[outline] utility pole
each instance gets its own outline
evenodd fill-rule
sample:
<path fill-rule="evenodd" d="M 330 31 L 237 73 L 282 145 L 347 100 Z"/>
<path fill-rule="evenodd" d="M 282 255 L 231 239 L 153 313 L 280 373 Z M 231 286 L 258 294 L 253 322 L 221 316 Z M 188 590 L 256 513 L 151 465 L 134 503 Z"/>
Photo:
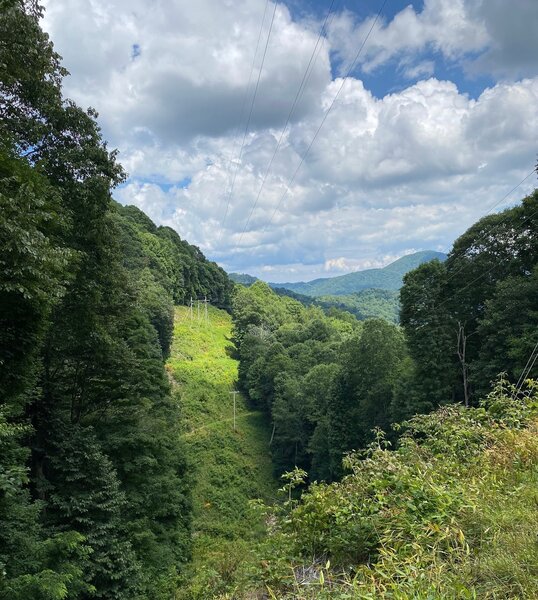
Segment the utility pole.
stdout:
<path fill-rule="evenodd" d="M 466 361 L 466 351 L 467 337 L 465 333 L 464 325 L 460 322 L 458 322 L 457 347 L 457 353 L 462 369 L 463 386 L 465 407 L 469 408 L 469 397 L 468 374 L 468 367 Z"/>
<path fill-rule="evenodd" d="M 236 430 L 236 395 L 240 392 L 233 390 L 235 391 L 228 392 L 233 395 L 233 427 L 234 433 Z"/>
<path fill-rule="evenodd" d="M 206 324 L 208 321 L 208 303 L 207 296 L 204 296 L 204 301 L 205 319 Z"/>

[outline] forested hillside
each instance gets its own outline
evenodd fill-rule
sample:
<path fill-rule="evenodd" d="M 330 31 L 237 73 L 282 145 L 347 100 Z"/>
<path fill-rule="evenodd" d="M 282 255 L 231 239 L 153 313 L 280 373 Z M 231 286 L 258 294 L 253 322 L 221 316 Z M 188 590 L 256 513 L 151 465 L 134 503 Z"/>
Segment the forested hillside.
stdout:
<path fill-rule="evenodd" d="M 372 289 L 365 289 L 352 294 L 333 296 L 321 296 L 316 299 L 325 305 L 333 306 L 342 310 L 346 310 L 353 314 L 360 320 L 378 317 L 394 323 L 399 323 L 399 317 L 400 308 L 399 299 L 399 291 L 392 290 Z"/>
<path fill-rule="evenodd" d="M 363 446 L 371 440 L 371 430 L 375 427 L 388 428 L 391 422 L 402 370 L 408 368 L 409 361 L 402 333 L 397 327 L 383 320 L 370 320 L 362 324 L 347 312 L 335 312 L 333 316 L 327 316 L 317 307 L 306 308 L 290 298 L 277 296 L 265 283 L 258 282 L 249 288 L 237 288 L 234 300 L 234 334 L 240 357 L 239 381 L 242 388 L 249 396 L 253 404 L 266 412 L 274 430 L 271 448 L 276 472 L 280 474 L 297 466 L 308 471 L 312 479 L 330 480 L 341 474 L 341 461 L 345 451 Z"/>
<path fill-rule="evenodd" d="M 267 508 L 277 522 L 260 550 L 259 576 L 275 598 L 534 598 L 537 593 L 538 560 L 534 538 L 538 450 L 536 444 L 538 313 L 538 191 L 513 208 L 482 219 L 456 240 L 446 262 L 433 260 L 406 274 L 401 292 L 402 327 L 372 318 L 361 323 L 341 313 L 330 318 L 315 307 L 306 307 L 287 297 L 280 297 L 263 282 L 235 290 L 233 315 L 240 360 L 240 382 L 252 403 L 265 411 L 273 426 L 272 454 L 275 471 L 283 474 L 288 501 L 282 509 Z M 258 589 L 259 582 L 251 580 L 252 589 Z"/>
<path fill-rule="evenodd" d="M 61 96 L 61 83 L 66 73 L 38 22 L 40 11 L 33 3 L 3 2 L 0 23 L 0 215 L 1 270 L 0 293 L 0 598 L 12 600 L 79 598 L 170 598 L 179 568 L 190 557 L 190 492 L 187 485 L 185 455 L 179 439 L 179 409 L 171 395 L 163 361 L 172 340 L 172 303 L 207 295 L 213 302 L 227 304 L 230 285 L 224 272 L 167 228 L 158 228 L 136 208 L 117 206 L 111 199 L 111 189 L 125 178 L 122 169 L 103 141 L 92 110 L 85 111 Z"/>
<path fill-rule="evenodd" d="M 528 376 L 536 378 L 538 365 L 531 357 L 537 341 L 538 318 L 538 189 L 516 206 L 481 219 L 456 240 L 446 262 L 434 261 L 423 265 L 406 275 L 401 293 L 401 319 L 413 365 L 413 373 L 406 382 L 408 401 L 405 410 L 407 415 L 428 410 L 440 404 L 455 402 L 474 405 L 490 388 L 491 382 L 503 371 L 516 384 L 526 366 L 531 367 Z"/>
<path fill-rule="evenodd" d="M 404 256 L 382 268 L 363 270 L 334 277 L 317 279 L 306 282 L 282 283 L 275 284 L 270 283 L 271 287 L 278 287 L 285 288 L 297 293 L 309 296 L 344 295 L 351 294 L 366 289 L 398 290 L 402 284 L 402 279 L 405 274 L 423 263 L 434 259 L 445 260 L 446 255 L 440 252 L 430 251 L 422 251 Z"/>
<path fill-rule="evenodd" d="M 445 260 L 446 254 L 432 251 L 423 251 L 402 257 L 381 269 L 370 269 L 332 278 L 317 279 L 309 282 L 287 283 L 268 283 L 280 295 L 287 295 L 297 300 L 306 306 L 318 306 L 326 311 L 332 308 L 348 311 L 360 320 L 375 317 L 382 318 L 394 323 L 399 322 L 399 290 L 403 282 L 403 275 L 423 263 L 433 259 Z M 260 280 L 247 274 L 231 273 L 230 280 L 248 287 Z"/>
<path fill-rule="evenodd" d="M 451 402 L 474 406 L 489 390 L 492 382 L 503 371 L 512 383 L 521 383 L 522 376 L 536 377 L 538 366 L 533 354 L 538 328 L 538 235 L 538 191 L 514 208 L 482 219 L 457 240 L 446 262 L 433 260 L 406 274 L 401 292 L 402 328 L 374 319 L 359 323 L 345 312 L 326 317 L 318 307 L 307 308 L 289 298 L 278 296 L 262 281 L 236 290 L 234 302 L 234 325 L 240 360 L 240 383 L 253 402 L 265 410 L 274 427 L 273 458 L 276 471 L 280 473 L 296 466 L 308 471 L 312 479 L 331 480 L 341 475 L 341 460 L 346 451 L 363 448 L 371 441 L 374 427 L 383 429 L 393 439 L 392 424 Z"/>
<path fill-rule="evenodd" d="M 480 598 L 493 599 L 538 598 L 538 517 L 538 190 L 507 210 L 480 219 L 455 241 L 447 259 L 440 253 L 416 253 L 383 268 L 291 286 L 299 292 L 276 290 L 247 276 L 235 286 L 223 270 L 168 227 L 155 225 L 140 209 L 115 203 L 111 194 L 127 177 L 102 137 L 94 109 L 84 110 L 61 94 L 66 71 L 41 25 L 42 9 L 32 0 L 0 0 L 0 515 L 0 600 L 248 600 Z M 275 500 L 275 477 L 282 477 L 281 500 Z M 400 324 L 396 324 L 396 291 L 400 284 Z"/>

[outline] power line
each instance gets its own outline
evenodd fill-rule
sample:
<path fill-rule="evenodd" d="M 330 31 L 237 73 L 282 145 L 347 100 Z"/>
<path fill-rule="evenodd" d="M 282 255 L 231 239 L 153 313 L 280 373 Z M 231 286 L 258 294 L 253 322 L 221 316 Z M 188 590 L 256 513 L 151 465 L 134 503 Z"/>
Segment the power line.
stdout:
<path fill-rule="evenodd" d="M 492 271 L 498 267 L 498 264 L 494 264 L 488 269 L 472 280 L 462 288 L 457 290 L 451 295 L 446 298 L 440 303 L 434 306 L 435 309 L 439 308 L 454 298 L 454 297 L 468 288 L 474 283 L 487 275 Z M 521 226 L 528 221 L 538 214 L 538 208 L 520 223 Z"/>
<path fill-rule="evenodd" d="M 334 17 L 332 10 L 336 0 L 332 0 L 319 33 L 315 46 L 311 55 L 305 71 L 283 128 L 276 146 L 268 165 L 256 197 L 240 236 L 238 244 L 240 244 L 248 226 L 258 202 L 272 165 L 284 137 L 286 131 L 296 107 L 299 99 L 303 93 L 307 82 L 313 70 L 314 65 L 321 49 L 320 41 L 322 40 L 324 30 L 326 30 L 328 19 L 332 12 L 331 22 Z"/>
<path fill-rule="evenodd" d="M 347 80 L 355 67 L 360 55 L 384 9 L 387 0 L 384 0 L 382 5 L 361 45 L 354 58 L 339 88 L 330 105 L 325 113 L 321 122 L 301 159 L 290 180 L 286 185 L 286 189 L 280 199 L 269 221 L 261 232 L 265 232 L 272 222 L 276 214 L 288 192 L 311 149 L 316 139 L 332 109 Z"/>
<path fill-rule="evenodd" d="M 499 205 L 528 179 L 532 175 L 537 172 L 534 168 L 530 173 L 525 176 L 522 180 L 498 201 L 487 210 L 481 218 L 483 218 L 490 213 L 493 209 Z M 485 232 L 472 243 L 476 245 L 492 234 L 490 233 L 502 225 L 510 218 L 508 216 L 504 218 L 492 228 Z M 446 280 L 445 284 L 452 279 L 466 267 L 463 265 Z M 467 250 L 466 248 L 459 253 L 457 253 L 450 257 L 450 260 L 464 256 Z"/>
<path fill-rule="evenodd" d="M 230 202 L 239 168 L 246 139 L 248 133 L 253 112 L 253 110 L 259 87 L 262 72 L 267 52 L 269 42 L 274 22 L 276 11 L 278 5 L 275 0 L 274 8 L 266 41 L 262 58 L 262 61 L 260 66 L 248 117 L 244 132 L 241 146 L 235 171 L 233 177 L 229 195 L 227 200 L 225 213 L 223 218 L 218 242 L 222 236 L 229 208 Z"/>
<path fill-rule="evenodd" d="M 526 375 L 525 378 L 527 378 L 530 374 L 538 358 L 538 352 L 536 352 L 535 355 L 534 359 L 532 363 L 529 367 Z M 521 386 L 521 388 L 524 382 L 525 381 L 522 381 Z"/>
<path fill-rule="evenodd" d="M 261 39 L 267 11 L 269 0 L 266 0 L 262 20 L 259 31 L 255 51 L 253 57 L 248 80 L 244 96 L 238 124 L 236 138 L 232 152 L 231 158 L 227 161 L 230 167 L 230 174 L 231 172 L 231 166 L 233 163 L 233 158 L 236 154 L 236 149 L 239 142 L 239 136 L 238 136 L 245 112 L 246 105 L 253 73 Z"/>
<path fill-rule="evenodd" d="M 519 392 L 526 378 L 530 373 L 538 357 L 538 341 L 533 349 L 525 366 L 516 384 L 516 394 Z"/>

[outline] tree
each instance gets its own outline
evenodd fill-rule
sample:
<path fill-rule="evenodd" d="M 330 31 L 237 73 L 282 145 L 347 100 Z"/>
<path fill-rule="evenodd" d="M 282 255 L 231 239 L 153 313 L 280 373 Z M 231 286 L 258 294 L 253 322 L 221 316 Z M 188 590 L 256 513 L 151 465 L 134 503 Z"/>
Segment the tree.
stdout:
<path fill-rule="evenodd" d="M 123 180 L 123 172 L 101 137 L 94 110 L 85 111 L 61 96 L 61 81 L 66 73 L 47 36 L 39 27 L 40 9 L 32 0 L 2 0 L 0 18 L 0 239 L 7 250 L 1 259 L 0 410 L 6 438 L 4 462 L 8 476 L 0 482 L 5 491 L 5 544 L 13 558 L 0 585 L 0 593 L 9 598 L 49 598 L 80 597 L 127 598 L 157 593 L 162 580 L 175 571 L 189 555 L 189 505 L 184 451 L 177 441 L 177 411 L 171 399 L 162 359 L 169 347 L 171 331 L 171 295 L 181 284 L 181 265 L 174 263 L 176 248 L 170 240 L 159 238 L 151 223 L 134 211 L 136 223 L 123 229 L 110 190 Z M 144 271 L 150 264 L 149 245 L 156 256 L 154 271 Z M 172 288 L 162 296 L 165 288 L 158 276 Z M 144 235 L 153 236 L 144 247 Z"/>
<path fill-rule="evenodd" d="M 342 471 L 340 464 L 345 451 L 364 449 L 373 439 L 373 430 L 377 428 L 389 431 L 391 424 L 391 409 L 402 363 L 406 357 L 406 350 L 403 335 L 397 327 L 383 320 L 372 319 L 366 321 L 360 336 L 353 338 L 343 349 L 340 371 L 336 378 L 334 396 L 329 408 L 330 449 L 334 471 L 340 475 Z"/>
<path fill-rule="evenodd" d="M 409 404 L 405 411 L 409 414 L 425 413 L 440 405 L 454 400 L 454 383 L 457 378 L 455 358 L 456 348 L 456 326 L 445 302 L 447 272 L 444 264 L 436 260 L 424 264 L 404 276 L 404 284 L 400 292 L 401 309 L 400 318 L 405 335 L 410 355 L 414 361 L 415 367 L 413 386 L 409 401 L 413 400 L 413 405 Z"/>
<path fill-rule="evenodd" d="M 500 372 L 505 372 L 511 381 L 517 382 L 538 339 L 536 333 L 538 329 L 538 264 L 529 276 L 513 276 L 498 284 L 494 296 L 487 302 L 484 316 L 479 325 L 477 333 L 482 341 L 478 357 L 473 363 L 471 375 L 475 389 L 481 396 L 487 391 L 488 383 L 494 380 Z M 528 377 L 537 379 L 536 364 Z"/>
<path fill-rule="evenodd" d="M 102 451 L 100 445 L 91 428 L 82 428 L 78 426 L 66 426 L 59 420 L 52 424 L 53 439 L 57 440 L 50 449 L 47 470 L 47 501 L 46 524 L 58 532 L 73 529 L 83 535 L 91 550 L 91 557 L 84 566 L 95 591 L 94 597 L 119 600 L 133 597 L 139 584 L 140 568 L 122 523 L 121 514 L 126 505 L 124 494 L 120 491 L 120 483 L 110 461 Z M 62 431 L 54 431 L 55 426 Z"/>
<path fill-rule="evenodd" d="M 525 363 L 522 355 L 531 351 L 533 345 L 526 332 L 534 327 L 535 318 L 532 306 L 533 272 L 538 262 L 538 243 L 536 232 L 538 221 L 538 190 L 517 206 L 481 219 L 457 239 L 444 265 L 428 263 L 407 274 L 401 292 L 401 319 L 414 363 L 414 373 L 410 396 L 417 405 L 409 408 L 408 413 L 428 411 L 442 402 L 462 402 L 475 405 L 492 380 L 501 372 L 508 371 L 515 382 Z M 513 340 L 519 330 L 525 340 L 521 345 Z M 515 348 L 519 346 L 524 350 L 520 355 Z"/>

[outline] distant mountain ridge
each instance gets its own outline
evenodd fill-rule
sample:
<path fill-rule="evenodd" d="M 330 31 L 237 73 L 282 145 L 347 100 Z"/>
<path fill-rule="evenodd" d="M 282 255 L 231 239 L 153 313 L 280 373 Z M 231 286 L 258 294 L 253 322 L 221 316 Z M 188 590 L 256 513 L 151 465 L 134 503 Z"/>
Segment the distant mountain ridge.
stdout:
<path fill-rule="evenodd" d="M 406 273 L 431 260 L 437 259 L 443 262 L 448 257 L 444 253 L 430 250 L 426 250 L 404 256 L 389 264 L 384 267 L 364 270 L 333 277 L 321 278 L 306 282 L 267 283 L 273 288 L 283 288 L 296 293 L 312 297 L 323 296 L 352 294 L 367 289 L 390 290 L 396 291 L 401 287 L 403 277 Z M 242 273 L 229 273 L 229 278 L 236 283 L 249 286 L 258 281 L 257 277 Z"/>
<path fill-rule="evenodd" d="M 278 283 L 269 283 L 270 286 L 288 289 L 294 292 L 308 296 L 326 296 L 345 295 L 367 289 L 391 290 L 396 291 L 401 287 L 403 276 L 423 263 L 435 259 L 442 261 L 446 260 L 446 254 L 439 252 L 429 250 L 418 252 L 404 256 L 382 268 L 369 269 L 329 278 L 321 278 L 306 282 Z"/>
<path fill-rule="evenodd" d="M 286 283 L 268 283 L 277 294 L 289 296 L 308 306 L 316 305 L 326 310 L 332 307 L 347 310 L 361 320 L 371 317 L 381 317 L 392 322 L 398 322 L 399 312 L 399 298 L 398 291 L 402 284 L 403 276 L 423 263 L 435 259 L 443 261 L 448 257 L 443 253 L 432 251 L 423 251 L 407 255 L 382 268 L 365 270 L 330 278 L 321 278 L 308 282 Z M 229 278 L 233 281 L 248 287 L 259 281 L 256 277 L 246 274 L 230 273 Z"/>

